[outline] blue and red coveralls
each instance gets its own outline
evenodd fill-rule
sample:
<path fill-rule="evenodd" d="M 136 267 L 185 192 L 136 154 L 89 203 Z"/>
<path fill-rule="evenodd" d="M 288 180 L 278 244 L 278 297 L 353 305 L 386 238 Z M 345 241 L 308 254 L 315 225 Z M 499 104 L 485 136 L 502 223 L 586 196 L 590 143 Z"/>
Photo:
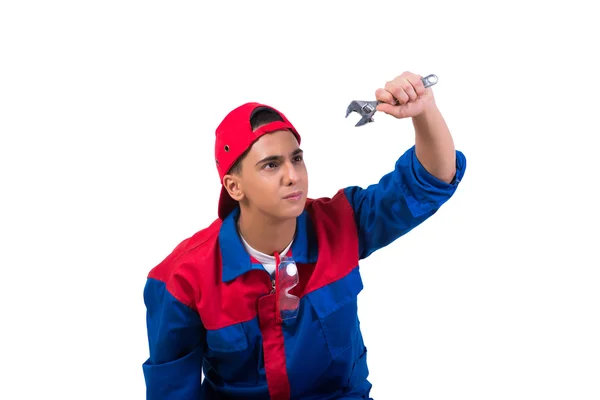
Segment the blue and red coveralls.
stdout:
<path fill-rule="evenodd" d="M 308 200 L 305 210 L 298 218 L 296 235 L 290 254 L 297 264 L 300 284 L 291 291 L 301 299 L 297 318 L 281 322 L 278 318 L 270 277 L 264 268 L 253 260 L 244 249 L 236 230 L 237 209 L 222 221 L 218 219 L 209 226 L 183 241 L 158 265 L 150 271 L 144 291 L 150 355 L 143 367 L 149 400 L 181 399 L 368 399 L 370 390 L 366 352 L 357 315 L 357 296 L 363 287 L 358 262 L 403 235 L 435 213 L 454 193 L 465 171 L 467 159 L 457 150 L 457 174 L 451 184 L 440 181 L 425 170 L 416 157 L 413 146 L 398 159 L 392 172 L 383 176 L 380 182 L 365 189 L 355 186 L 342 189 L 331 198 Z M 201 385 L 201 371 L 206 376 Z"/>

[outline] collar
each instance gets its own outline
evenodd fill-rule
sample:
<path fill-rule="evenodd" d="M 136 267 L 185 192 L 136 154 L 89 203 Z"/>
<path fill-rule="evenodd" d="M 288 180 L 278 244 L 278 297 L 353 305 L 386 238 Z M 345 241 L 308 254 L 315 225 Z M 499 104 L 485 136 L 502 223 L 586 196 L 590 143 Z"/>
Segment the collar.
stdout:
<path fill-rule="evenodd" d="M 237 206 L 223 221 L 219 233 L 219 244 L 222 262 L 222 278 L 223 282 L 228 282 L 253 269 L 264 270 L 263 266 L 253 261 L 244 247 L 236 227 L 236 222 L 239 216 L 240 210 Z M 296 233 L 291 249 L 291 256 L 297 263 L 301 264 L 316 263 L 318 255 L 317 248 L 316 236 L 312 222 L 306 210 L 297 218 Z"/>

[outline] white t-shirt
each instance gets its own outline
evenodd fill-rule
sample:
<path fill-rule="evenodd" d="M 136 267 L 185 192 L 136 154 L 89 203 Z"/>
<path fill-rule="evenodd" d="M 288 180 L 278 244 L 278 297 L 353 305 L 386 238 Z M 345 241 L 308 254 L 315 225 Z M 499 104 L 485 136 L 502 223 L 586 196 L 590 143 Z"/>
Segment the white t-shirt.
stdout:
<path fill-rule="evenodd" d="M 276 263 L 275 257 L 258 251 L 251 247 L 246 241 L 240 233 L 240 238 L 241 238 L 245 248 L 250 255 L 260 262 L 270 275 L 273 276 L 275 271 Z M 280 255 L 281 257 L 285 256 L 291 247 L 294 240 L 282 251 Z"/>

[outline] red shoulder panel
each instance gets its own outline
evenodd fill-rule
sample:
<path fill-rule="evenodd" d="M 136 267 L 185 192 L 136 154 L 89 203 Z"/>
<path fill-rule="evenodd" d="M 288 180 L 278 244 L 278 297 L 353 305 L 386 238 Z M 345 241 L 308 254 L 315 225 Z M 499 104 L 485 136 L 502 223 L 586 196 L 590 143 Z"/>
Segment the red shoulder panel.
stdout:
<path fill-rule="evenodd" d="M 196 310 L 196 305 L 199 292 L 199 270 L 198 265 L 195 260 L 199 254 L 206 253 L 206 249 L 210 244 L 218 235 L 221 224 L 221 220 L 217 219 L 211 225 L 179 243 L 171 253 L 160 263 L 149 272 L 148 278 L 159 280 L 165 283 L 168 291 L 179 301 Z"/>

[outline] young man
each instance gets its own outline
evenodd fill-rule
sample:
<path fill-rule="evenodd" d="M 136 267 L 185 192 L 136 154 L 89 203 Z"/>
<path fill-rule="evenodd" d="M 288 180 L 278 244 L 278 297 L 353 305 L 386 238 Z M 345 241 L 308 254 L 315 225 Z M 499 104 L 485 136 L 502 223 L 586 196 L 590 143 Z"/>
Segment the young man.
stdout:
<path fill-rule="evenodd" d="M 309 199 L 307 170 L 303 160 L 299 133 L 283 114 L 264 104 L 246 103 L 229 113 L 216 130 L 215 156 L 222 187 L 217 219 L 209 226 L 182 242 L 158 265 L 150 271 L 144 292 L 150 356 L 143 366 L 148 399 L 320 399 L 368 399 L 370 391 L 366 352 L 357 314 L 357 296 L 363 287 L 358 267 L 359 261 L 402 236 L 431 216 L 452 196 L 465 171 L 466 161 L 463 154 L 455 150 L 452 137 L 435 103 L 431 88 L 425 89 L 418 75 L 405 72 L 376 91 L 380 111 L 399 118 L 412 118 L 415 131 L 415 145 L 401 155 L 391 172 L 367 188 L 349 187 L 340 190 L 331 198 Z"/>

